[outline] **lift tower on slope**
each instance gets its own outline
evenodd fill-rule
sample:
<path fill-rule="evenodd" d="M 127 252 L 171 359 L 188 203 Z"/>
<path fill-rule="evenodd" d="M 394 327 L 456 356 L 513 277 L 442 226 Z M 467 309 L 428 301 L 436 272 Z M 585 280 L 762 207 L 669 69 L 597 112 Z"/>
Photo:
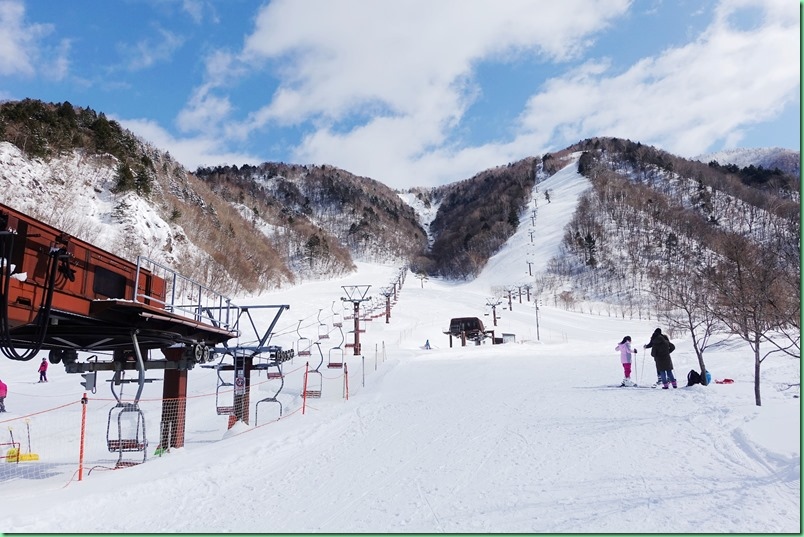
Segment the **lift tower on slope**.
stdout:
<path fill-rule="evenodd" d="M 359 338 L 360 330 L 359 322 L 360 316 L 360 304 L 365 301 L 371 298 L 366 296 L 371 285 L 355 285 L 353 286 L 342 286 L 343 289 L 347 296 L 341 298 L 342 301 L 347 302 L 352 302 L 354 310 L 354 355 L 356 356 L 360 354 L 360 342 Z"/>
<path fill-rule="evenodd" d="M 385 321 L 387 325 L 390 321 L 391 301 L 391 296 L 395 295 L 395 283 L 393 289 L 385 288 L 381 290 L 381 294 L 386 297 L 385 306 Z"/>

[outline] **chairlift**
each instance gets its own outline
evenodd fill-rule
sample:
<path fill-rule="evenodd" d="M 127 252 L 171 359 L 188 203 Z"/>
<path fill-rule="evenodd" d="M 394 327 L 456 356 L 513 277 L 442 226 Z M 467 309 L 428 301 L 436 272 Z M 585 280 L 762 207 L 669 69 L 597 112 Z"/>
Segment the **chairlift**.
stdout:
<path fill-rule="evenodd" d="M 336 312 L 334 308 L 334 301 L 331 307 L 332 311 L 332 323 L 334 327 L 342 327 L 343 323 L 343 317 L 341 313 L 340 312 Z"/>
<path fill-rule="evenodd" d="M 304 396 L 308 398 L 320 398 L 322 393 L 323 376 L 319 369 L 323 363 L 323 353 L 321 350 L 320 343 L 315 343 L 318 349 L 320 357 L 318 365 L 312 370 L 308 369 L 305 374 Z"/>
<path fill-rule="evenodd" d="M 234 405 L 226 405 L 222 404 L 221 390 L 224 389 L 231 388 L 232 398 L 234 393 L 234 382 L 227 382 L 222 376 L 222 367 L 215 367 L 217 376 L 217 382 L 215 399 L 216 407 L 216 413 L 219 415 L 234 415 L 235 413 Z M 217 366 L 223 365 L 222 360 Z M 233 366 L 231 371 L 234 371 Z"/>
<path fill-rule="evenodd" d="M 355 345 L 355 333 L 352 329 L 345 334 L 345 342 L 343 346 L 347 348 L 353 348 Z"/>
<path fill-rule="evenodd" d="M 353 320 L 354 318 L 354 308 L 352 307 L 352 303 L 343 302 L 343 307 L 344 311 L 343 318 L 345 320 Z"/>
<path fill-rule="evenodd" d="M 319 309 L 317 320 L 318 320 L 318 340 L 325 339 L 329 339 L 329 332 L 328 327 L 326 323 L 322 322 L 320 317 L 323 310 Z"/>
<path fill-rule="evenodd" d="M 300 334 L 300 328 L 302 320 L 300 320 L 296 330 L 299 337 L 297 341 L 297 354 L 300 356 L 311 356 L 312 339 L 304 337 Z"/>
<path fill-rule="evenodd" d="M 330 339 L 328 327 L 325 323 L 323 323 L 318 325 L 318 338 L 319 340 L 324 339 Z"/>
<path fill-rule="evenodd" d="M 138 377 L 134 379 L 125 379 L 125 371 L 121 369 L 114 372 L 110 387 L 113 395 L 118 403 L 110 409 L 107 421 L 107 447 L 110 453 L 118 452 L 118 459 L 116 467 L 129 466 L 140 463 L 131 461 L 123 461 L 123 452 L 141 452 L 143 456 L 141 463 L 146 461 L 148 444 L 146 438 L 145 417 L 138 405 L 145 383 L 154 381 L 144 377 L 145 373 L 144 363 L 136 335 L 134 332 L 132 336 L 134 353 L 136 357 Z M 122 402 L 122 384 L 137 382 L 137 391 L 133 402 Z M 115 391 L 115 385 L 121 385 L 120 394 Z M 113 431 L 112 425 L 113 421 L 116 425 Z"/>
<path fill-rule="evenodd" d="M 255 426 L 259 426 L 259 405 L 262 403 L 276 403 L 279 407 L 279 416 L 281 419 L 283 412 L 283 406 L 277 397 L 284 386 L 284 376 L 281 369 L 281 364 L 277 362 L 276 362 L 268 367 L 274 366 L 277 370 L 275 371 L 268 370 L 267 375 L 269 379 L 277 379 L 280 381 L 278 386 L 273 385 L 272 389 L 273 393 L 270 395 L 258 401 L 255 405 Z"/>
<path fill-rule="evenodd" d="M 107 425 L 107 444 L 109 452 L 118 452 L 118 466 L 124 466 L 132 464 L 123 461 L 123 452 L 139 452 L 143 454 L 142 463 L 147 459 L 147 445 L 144 415 L 136 403 L 121 403 L 110 409 Z M 116 436 L 112 435 L 111 425 L 114 420 L 116 424 Z"/>
<path fill-rule="evenodd" d="M 277 364 L 277 370 L 275 371 L 267 370 L 267 379 L 271 380 L 284 378 L 284 376 L 281 370 Z"/>
<path fill-rule="evenodd" d="M 338 369 L 343 367 L 345 354 L 343 348 L 339 347 L 335 347 L 330 349 L 328 356 L 328 362 L 327 367 L 333 369 Z"/>
<path fill-rule="evenodd" d="M 341 341 L 337 346 L 330 349 L 328 353 L 328 360 L 327 367 L 331 369 L 343 368 L 345 354 L 342 346 L 345 340 L 344 334 L 342 328 L 338 327 L 341 334 Z"/>
<path fill-rule="evenodd" d="M 144 414 L 138 406 L 138 397 L 132 402 L 122 402 L 122 386 L 120 396 L 115 392 L 114 385 L 138 381 L 133 379 L 129 380 L 124 378 L 125 373 L 122 369 L 115 372 L 111 382 L 111 388 L 117 402 L 115 406 L 110 409 L 107 420 L 107 448 L 110 453 L 118 453 L 117 467 L 128 466 L 138 463 L 123 461 L 123 452 L 142 452 L 143 457 L 141 462 L 145 462 L 147 455 L 147 444 Z"/>

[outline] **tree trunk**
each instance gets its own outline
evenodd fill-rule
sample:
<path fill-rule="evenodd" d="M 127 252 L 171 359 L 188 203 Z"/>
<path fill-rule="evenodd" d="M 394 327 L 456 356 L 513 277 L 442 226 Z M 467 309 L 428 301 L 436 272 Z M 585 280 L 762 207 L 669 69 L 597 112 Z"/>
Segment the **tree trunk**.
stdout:
<path fill-rule="evenodd" d="M 701 379 L 701 384 L 705 386 L 708 384 L 706 378 L 706 367 L 704 362 L 703 353 L 698 349 L 697 344 L 695 349 L 699 363 Z"/>
<path fill-rule="evenodd" d="M 755 362 L 754 375 L 755 373 L 754 388 L 756 406 L 761 406 L 760 383 L 760 368 L 761 364 L 760 355 L 760 346 L 759 337 L 757 336 L 755 340 L 754 347 Z"/>

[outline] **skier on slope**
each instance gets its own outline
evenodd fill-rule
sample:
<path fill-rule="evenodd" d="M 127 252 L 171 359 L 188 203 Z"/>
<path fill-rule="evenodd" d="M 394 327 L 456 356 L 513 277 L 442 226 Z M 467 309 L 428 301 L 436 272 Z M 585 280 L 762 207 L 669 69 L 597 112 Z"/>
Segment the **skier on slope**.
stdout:
<path fill-rule="evenodd" d="M 625 336 L 621 342 L 615 347 L 615 350 L 620 352 L 621 357 L 621 361 L 623 368 L 625 377 L 620 386 L 636 386 L 635 382 L 631 380 L 632 354 L 636 354 L 637 350 L 631 348 L 631 336 Z"/>
<path fill-rule="evenodd" d="M 40 376 L 39 381 L 40 383 L 45 382 L 47 382 L 47 375 L 48 363 L 46 358 L 43 358 L 38 369 L 38 370 Z"/>
<path fill-rule="evenodd" d="M 676 347 L 670 342 L 668 337 L 662 333 L 659 327 L 653 333 L 649 343 L 643 346 L 646 348 L 651 348 L 651 355 L 654 359 L 656 364 L 658 378 L 658 383 L 662 384 L 663 389 L 668 389 L 668 383 L 672 384 L 673 388 L 677 388 L 677 382 L 673 374 L 673 363 L 670 355 Z"/>

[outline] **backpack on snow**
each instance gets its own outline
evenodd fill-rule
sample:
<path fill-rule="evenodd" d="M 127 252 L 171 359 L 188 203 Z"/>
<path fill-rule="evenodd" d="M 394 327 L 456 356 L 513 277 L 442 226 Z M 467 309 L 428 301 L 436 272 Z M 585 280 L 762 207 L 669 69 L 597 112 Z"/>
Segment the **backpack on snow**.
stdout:
<path fill-rule="evenodd" d="M 702 379 L 700 375 L 697 371 L 693 369 L 694 370 L 690 370 L 687 376 L 687 387 L 695 384 L 702 384 Z"/>

